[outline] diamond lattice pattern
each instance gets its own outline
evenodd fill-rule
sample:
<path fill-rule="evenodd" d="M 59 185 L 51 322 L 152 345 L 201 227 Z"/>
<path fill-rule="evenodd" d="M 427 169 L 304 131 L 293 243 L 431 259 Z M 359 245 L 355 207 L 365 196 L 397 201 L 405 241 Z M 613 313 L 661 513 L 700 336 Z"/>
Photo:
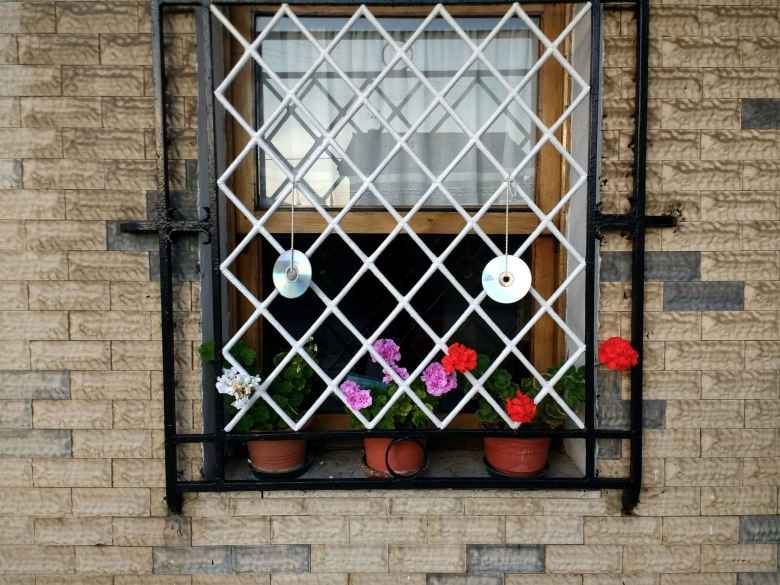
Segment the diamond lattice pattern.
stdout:
<path fill-rule="evenodd" d="M 212 14 L 245 50 L 214 93 L 217 100 L 247 133 L 248 143 L 217 180 L 219 191 L 250 221 L 251 229 L 220 265 L 222 274 L 254 306 L 254 311 L 223 348 L 224 359 L 240 370 L 244 370 L 230 350 L 261 317 L 279 332 L 291 349 L 266 377 L 248 405 L 238 412 L 225 429 L 229 432 L 256 400 L 263 400 L 294 430 L 300 430 L 329 396 L 337 396 L 367 429 L 374 428 L 392 405 L 406 394 L 438 428 L 445 428 L 477 393 L 491 405 L 510 428 L 519 426 L 482 386 L 494 371 L 510 355 L 519 360 L 542 386 L 534 401 L 554 400 L 580 429 L 585 425 L 554 390 L 557 381 L 584 353 L 585 345 L 553 309 L 553 305 L 586 266 L 582 256 L 557 228 L 553 219 L 587 181 L 586 172 L 554 135 L 589 93 L 589 87 L 560 51 L 561 44 L 591 9 L 587 3 L 580 8 L 557 38 L 550 40 L 518 4 L 512 5 L 488 35 L 474 41 L 442 5 L 437 5 L 405 42 L 399 44 L 365 5 L 358 7 L 336 35 L 326 42 L 318 41 L 290 7 L 283 4 L 251 43 L 240 34 L 221 10 L 212 4 Z M 470 295 L 443 261 L 470 232 L 476 234 L 497 256 L 504 253 L 484 232 L 478 222 L 493 205 L 499 204 L 509 188 L 537 216 L 540 223 L 513 254 L 520 257 L 546 229 L 568 251 L 569 275 L 548 299 L 533 288 L 530 293 L 539 308 L 526 324 L 511 337 L 504 333 L 481 306 L 486 294 Z M 230 268 L 254 238 L 263 237 L 279 253 L 286 251 L 264 225 L 294 191 L 293 185 L 328 224 L 305 252 L 309 258 L 329 235 L 341 238 L 363 264 L 339 294 L 331 298 L 313 281 L 310 287 L 325 308 L 304 334 L 295 339 L 268 309 L 279 293 L 275 290 L 262 300 L 253 295 Z M 456 331 L 471 315 L 477 315 L 504 344 L 502 352 L 479 378 L 466 373 L 471 388 L 443 419 L 429 410 L 409 387 L 428 364 L 445 349 Z M 399 133 L 370 99 L 385 77 L 400 66 L 412 72 L 433 98 L 423 113 L 405 132 Z M 411 47 L 435 19 L 445 22 L 467 46 L 470 56 L 448 81 L 433 83 L 413 62 Z M 388 324 L 403 311 L 407 312 L 433 341 L 433 349 L 403 381 L 371 346 Z M 367 353 L 389 373 L 399 389 L 372 421 L 350 407 L 338 388 L 353 367 Z M 507 95 L 476 131 L 467 125 L 445 97 L 474 63 L 488 70 L 505 90 Z M 236 169 L 257 148 L 278 166 L 286 180 L 270 207 L 258 218 L 227 185 Z M 332 51 L 357 23 L 370 26 L 387 44 L 386 65 L 376 78 L 360 87 L 337 64 Z M 543 212 L 516 179 L 546 144 L 555 148 L 571 168 L 570 188 L 549 213 Z M 544 50 L 518 84 L 511 84 L 485 55 L 486 48 L 511 20 L 519 18 Z M 434 174 L 409 146 L 409 139 L 435 109 L 446 112 L 467 138 L 467 142 L 443 170 Z M 396 142 L 379 166 L 367 175 L 351 159 L 335 138 L 361 108 L 367 110 Z M 263 59 L 259 46 L 281 20 L 288 19 L 311 45 L 315 60 L 294 83 L 282 79 Z M 574 90 L 570 104 L 556 122 L 548 127 L 522 98 L 522 91 L 547 60 L 555 59 L 572 79 Z M 444 180 L 470 151 L 477 150 L 505 179 L 476 212 L 468 213 L 448 190 Z M 292 420 L 266 390 L 295 355 L 300 355 L 324 382 L 326 388 L 298 420 Z M 226 98 L 227 90 L 244 66 L 257 64 L 279 90 L 281 100 L 258 128 L 253 127 Z M 509 107 L 521 110 L 535 125 L 535 143 L 515 168 L 507 171 L 480 139 Z M 380 281 L 395 300 L 396 306 L 373 334 L 365 336 L 346 318 L 339 305 L 354 285 L 368 272 Z M 439 271 L 464 298 L 467 308 L 445 334 L 439 337 L 409 302 L 433 274 Z M 547 381 L 517 346 L 543 315 L 547 315 L 566 333 L 573 351 L 554 377 Z M 410 290 L 403 295 L 376 266 L 375 260 L 398 234 L 407 234 L 430 260 L 430 267 Z M 378 200 L 397 223 L 374 252 L 367 256 L 339 224 L 364 193 Z M 376 184 L 381 172 L 398 152 L 410 158 L 430 181 L 430 186 L 403 216 L 391 205 Z M 321 196 L 305 181 L 306 174 L 323 155 L 336 155 L 362 183 L 334 217 L 323 208 Z M 434 254 L 410 226 L 410 220 L 433 194 L 443 195 L 465 224 L 442 254 Z M 306 342 L 328 318 L 336 318 L 359 342 L 360 348 L 335 377 L 327 374 L 304 348 Z M 302 89 L 321 66 L 326 66 L 349 87 L 355 96 L 334 122 L 324 126 L 301 100 Z M 291 163 L 270 143 L 269 132 L 291 108 L 313 136 L 313 146 L 302 160 Z"/>

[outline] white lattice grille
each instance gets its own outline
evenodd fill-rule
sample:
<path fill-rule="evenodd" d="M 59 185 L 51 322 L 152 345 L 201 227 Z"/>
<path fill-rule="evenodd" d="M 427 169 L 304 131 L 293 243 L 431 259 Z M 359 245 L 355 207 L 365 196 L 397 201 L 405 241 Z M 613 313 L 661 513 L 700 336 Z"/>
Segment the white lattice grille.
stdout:
<path fill-rule="evenodd" d="M 254 307 L 254 311 L 222 349 L 226 360 L 243 372 L 230 350 L 261 317 L 278 331 L 291 348 L 283 360 L 264 378 L 259 390 L 226 427 L 229 432 L 256 400 L 265 400 L 292 430 L 300 430 L 329 396 L 336 395 L 367 429 L 373 429 L 395 402 L 406 394 L 438 428 L 445 428 L 473 397 L 480 394 L 512 429 L 518 427 L 482 385 L 509 355 L 519 360 L 542 386 L 534 401 L 553 399 L 579 428 L 585 428 L 581 420 L 555 391 L 555 384 L 582 355 L 586 346 L 552 308 L 571 282 L 586 269 L 583 257 L 555 226 L 555 217 L 586 182 L 586 172 L 554 135 L 589 93 L 589 86 L 560 52 L 559 46 L 590 11 L 590 4 L 583 4 L 557 38 L 551 41 L 520 6 L 514 3 L 486 37 L 475 43 L 443 6 L 437 4 L 404 44 L 398 44 L 366 6 L 360 6 L 325 47 L 320 44 L 288 5 L 282 5 L 250 44 L 215 5 L 210 6 L 214 16 L 245 50 L 215 92 L 215 97 L 249 135 L 249 141 L 218 179 L 218 188 L 253 226 L 249 232 L 221 264 L 221 272 Z M 546 215 L 523 189 L 513 182 L 516 195 L 539 219 L 538 225 L 513 254 L 520 257 L 546 229 L 569 254 L 569 275 L 547 300 L 533 288 L 530 293 L 540 308 L 514 336 L 507 336 L 481 305 L 486 293 L 471 296 L 444 263 L 467 234 L 474 232 L 496 255 L 504 254 L 479 226 L 480 219 L 505 195 L 505 191 L 547 143 L 558 151 L 571 169 L 570 188 Z M 263 236 L 280 255 L 285 250 L 264 225 L 292 193 L 294 184 L 327 225 L 305 252 L 310 258 L 327 237 L 335 233 L 363 263 L 339 294 L 331 298 L 313 281 L 311 288 L 325 308 L 303 335 L 295 339 L 268 309 L 278 294 L 275 290 L 262 300 L 255 297 L 231 270 L 231 266 L 253 239 Z M 456 331 L 475 313 L 504 344 L 504 348 L 481 377 L 465 374 L 471 387 L 453 409 L 442 419 L 428 409 L 409 387 L 429 363 L 446 348 Z M 437 90 L 410 58 L 409 50 L 433 20 L 442 18 L 469 48 L 472 54 L 442 88 Z M 421 116 L 400 135 L 368 98 L 395 66 L 401 62 L 434 97 Z M 365 19 L 389 46 L 392 56 L 377 77 L 361 90 L 336 62 L 331 53 L 359 19 Z M 444 97 L 475 62 L 486 68 L 507 92 L 502 102 L 475 132 L 468 127 Z M 228 186 L 232 174 L 257 147 L 280 168 L 288 180 L 265 212 L 258 219 Z M 400 312 L 405 311 L 432 340 L 434 347 L 404 381 L 371 345 Z M 268 65 L 257 49 L 281 18 L 288 18 L 315 49 L 316 59 L 290 88 Z M 519 18 L 545 50 L 516 86 L 512 86 L 483 52 L 510 19 Z M 399 389 L 372 421 L 351 408 L 338 388 L 357 362 L 368 354 L 388 372 Z M 469 140 L 440 174 L 434 174 L 408 144 L 409 139 L 436 107 L 445 110 Z M 366 108 L 396 143 L 375 170 L 365 175 L 334 139 L 360 108 Z M 474 148 L 507 179 L 474 214 L 468 213 L 446 187 L 444 180 L 468 152 Z M 283 99 L 256 129 L 230 104 L 225 92 L 243 67 L 254 62 L 283 92 Z M 555 123 L 547 127 L 519 94 L 547 60 L 555 59 L 572 79 L 575 90 L 570 104 Z M 535 144 L 513 170 L 507 172 L 480 139 L 510 105 L 521 109 L 538 130 Z M 327 386 L 299 420 L 292 420 L 266 390 L 295 355 L 301 355 Z M 359 279 L 370 272 L 396 300 L 396 307 L 370 336 L 364 336 L 343 313 L 339 305 Z M 304 179 L 312 166 L 325 151 L 335 153 L 363 183 L 334 217 L 322 207 L 320 197 Z M 547 381 L 517 346 L 544 314 L 548 316 L 567 334 L 574 349 L 555 376 Z M 467 302 L 467 308 L 444 335 L 438 336 L 411 304 L 411 299 L 438 270 Z M 351 105 L 326 129 L 300 99 L 301 90 L 322 64 L 327 64 L 355 94 Z M 432 183 L 403 217 L 388 201 L 374 182 L 395 154 L 404 151 Z M 374 252 L 367 256 L 339 224 L 364 193 L 371 194 L 397 223 Z M 443 195 L 465 224 L 442 253 L 436 256 L 411 227 L 410 221 L 435 191 Z M 306 341 L 330 317 L 335 317 L 359 342 L 360 348 L 337 375 L 330 377 L 304 349 Z M 431 262 L 426 272 L 407 293 L 402 294 L 375 265 L 378 257 L 401 232 L 409 236 Z M 320 141 L 298 165 L 292 167 L 269 142 L 268 131 L 291 106 Z"/>

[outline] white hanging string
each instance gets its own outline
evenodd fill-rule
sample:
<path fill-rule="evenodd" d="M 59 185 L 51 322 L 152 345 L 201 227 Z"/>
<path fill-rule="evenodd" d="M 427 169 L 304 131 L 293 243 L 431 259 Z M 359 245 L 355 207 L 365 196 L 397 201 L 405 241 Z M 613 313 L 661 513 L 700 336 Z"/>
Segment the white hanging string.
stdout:
<path fill-rule="evenodd" d="M 290 262 L 288 270 L 288 277 L 293 274 L 294 268 L 294 238 L 295 232 L 294 223 L 295 201 L 297 190 L 297 183 L 295 178 L 293 178 L 292 183 L 290 214 Z"/>
<path fill-rule="evenodd" d="M 510 201 L 513 181 L 510 176 L 507 180 L 505 212 L 505 245 L 504 249 L 505 255 L 505 272 L 509 272 L 509 223 Z"/>

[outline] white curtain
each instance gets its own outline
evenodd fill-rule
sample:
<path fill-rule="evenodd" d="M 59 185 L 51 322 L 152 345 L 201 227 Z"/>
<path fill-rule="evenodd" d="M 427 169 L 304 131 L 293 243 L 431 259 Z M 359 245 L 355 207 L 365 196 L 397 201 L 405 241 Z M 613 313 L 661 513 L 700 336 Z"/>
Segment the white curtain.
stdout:
<path fill-rule="evenodd" d="M 463 206 L 479 206 L 499 187 L 503 175 L 517 167 L 537 139 L 533 124 L 517 103 L 512 103 L 483 134 L 482 141 L 501 165 L 499 169 L 473 147 L 442 181 L 449 191 Z M 432 95 L 412 72 L 399 61 L 368 99 L 399 135 L 406 133 L 431 103 Z M 409 56 L 437 90 L 442 90 L 472 52 L 444 20 L 436 18 L 410 48 Z M 369 86 L 393 56 L 392 49 L 369 23 L 361 18 L 332 52 L 335 61 L 359 89 Z M 470 67 L 446 95 L 446 100 L 473 133 L 483 125 L 508 93 L 479 60 Z M 440 104 L 426 118 L 408 141 L 410 148 L 438 177 L 467 143 L 468 137 Z M 373 172 L 397 142 L 368 109 L 363 106 L 337 136 L 338 143 L 365 176 Z M 262 56 L 289 87 L 293 87 L 317 57 L 317 51 L 292 23 L 280 22 L 262 44 Z M 537 59 L 537 43 L 519 19 L 513 19 L 486 48 L 486 56 L 514 87 Z M 354 100 L 354 93 L 332 68 L 324 63 L 298 94 L 323 127 L 337 123 Z M 374 183 L 388 201 L 398 208 L 413 206 L 431 185 L 430 180 L 408 154 L 401 151 L 394 156 Z M 325 151 L 304 179 L 322 198 L 325 206 L 339 207 L 362 186 L 354 170 L 337 152 Z M 295 168 L 318 143 L 318 135 L 305 115 L 291 107 L 267 136 L 275 147 Z M 284 92 L 260 71 L 259 122 L 275 110 Z M 271 160 L 261 152 L 264 204 L 269 204 L 285 179 Z M 345 22 L 340 18 L 304 18 L 304 23 L 324 47 Z M 415 18 L 395 18 L 380 20 L 399 45 L 407 41 L 421 21 Z M 457 21 L 476 43 L 486 36 L 497 23 L 493 18 L 466 18 Z M 520 94 L 530 109 L 537 110 L 537 83 L 533 78 Z M 533 197 L 534 165 L 532 160 L 519 175 L 521 186 Z M 426 203 L 427 207 L 449 206 L 444 194 L 435 191 Z M 379 202 L 368 191 L 356 204 L 363 207 L 379 206 Z"/>

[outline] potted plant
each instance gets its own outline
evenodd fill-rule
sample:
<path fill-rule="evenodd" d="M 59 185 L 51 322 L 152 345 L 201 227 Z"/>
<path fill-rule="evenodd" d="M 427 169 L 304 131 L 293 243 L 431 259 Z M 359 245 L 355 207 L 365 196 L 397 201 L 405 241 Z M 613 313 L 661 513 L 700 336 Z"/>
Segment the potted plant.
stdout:
<path fill-rule="evenodd" d="M 533 400 L 542 388 L 535 378 L 522 379 L 517 385 L 508 371 L 498 367 L 485 383 L 485 388 L 505 409 L 508 416 L 513 421 L 539 428 L 556 429 L 565 423 L 567 416 L 554 399 L 546 398 L 537 405 Z M 503 475 L 520 477 L 538 474 L 546 466 L 550 445 L 550 437 L 527 438 L 513 437 L 484 437 L 484 452 L 486 463 L 493 469 Z M 625 371 L 638 363 L 638 354 L 625 339 L 614 337 L 604 342 L 599 349 L 599 361 L 608 369 Z M 556 383 L 555 390 L 568 406 L 576 412 L 581 409 L 585 401 L 585 387 L 584 366 L 569 368 Z M 488 428 L 500 427 L 501 420 L 497 412 L 484 400 L 476 413 L 482 425 Z M 480 376 L 490 365 L 490 358 L 480 354 L 475 375 Z M 553 378 L 561 366 L 547 370 L 543 375 L 546 380 Z"/>
<path fill-rule="evenodd" d="M 425 466 L 425 442 L 411 437 L 364 437 L 365 464 L 375 473 L 385 477 L 393 475 L 410 476 L 419 472 Z M 457 343 L 449 347 L 447 355 L 439 362 L 433 362 L 424 369 L 419 379 L 412 382 L 410 388 L 429 410 L 434 410 L 439 397 L 458 387 L 456 371 L 464 372 L 476 366 L 476 352 Z M 381 384 L 352 376 L 340 385 L 340 390 L 352 408 L 361 412 L 370 421 L 383 409 L 398 388 L 397 384 L 392 382 L 392 376 L 385 370 Z M 411 431 L 430 426 L 430 420 L 407 395 L 403 395 L 397 400 L 378 423 L 377 430 Z M 374 344 L 374 348 L 403 380 L 408 377 L 408 371 L 399 364 L 401 357 L 399 345 L 393 339 L 378 339 Z M 352 420 L 358 426 L 357 419 Z"/>
<path fill-rule="evenodd" d="M 299 438 L 265 438 L 247 441 L 250 467 L 255 474 L 291 474 L 306 469 L 306 440 Z M 249 375 L 243 375 L 234 367 L 225 367 L 222 374 L 217 380 L 216 387 L 219 393 L 224 395 L 227 409 L 231 417 L 245 406 L 255 392 L 259 389 L 261 378 L 257 375 L 256 352 L 246 344 L 238 343 L 230 350 Z M 296 355 L 287 364 L 269 387 L 268 392 L 278 406 L 295 420 L 304 411 L 311 393 L 314 372 L 301 356 Z M 289 429 L 283 419 L 263 400 L 257 400 L 236 425 L 237 432 L 267 432 Z M 214 359 L 214 344 L 203 344 L 199 350 L 203 359 Z M 311 339 L 304 349 L 316 360 L 317 345 Z M 284 359 L 286 352 L 279 352 L 272 360 L 272 370 Z"/>

